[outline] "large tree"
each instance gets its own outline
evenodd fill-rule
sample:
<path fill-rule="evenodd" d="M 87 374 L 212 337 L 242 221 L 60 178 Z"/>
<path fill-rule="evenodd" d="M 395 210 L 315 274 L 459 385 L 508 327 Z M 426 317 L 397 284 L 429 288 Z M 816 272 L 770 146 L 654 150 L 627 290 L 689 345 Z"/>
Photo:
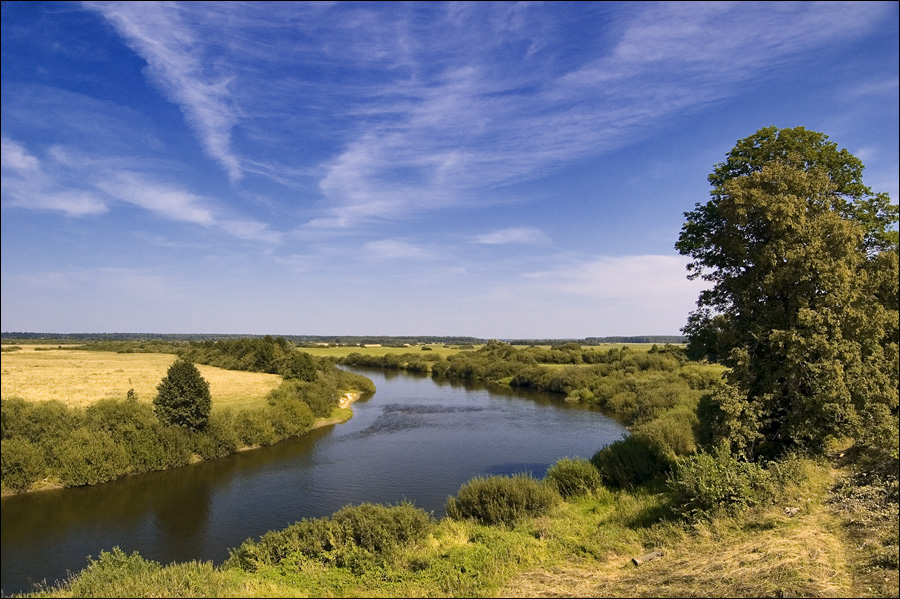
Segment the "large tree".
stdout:
<path fill-rule="evenodd" d="M 170 367 L 158 386 L 158 395 L 153 402 L 157 418 L 165 425 L 174 425 L 196 431 L 206 429 L 211 410 L 211 395 L 208 382 L 204 379 L 195 365 L 187 359 L 178 358 Z"/>
<path fill-rule="evenodd" d="M 687 214 L 676 248 L 692 258 L 689 275 L 710 281 L 685 329 L 693 350 L 701 349 L 730 367 L 726 388 L 712 397 L 702 414 L 713 437 L 748 455 L 777 453 L 796 446 L 821 449 L 830 437 L 855 436 L 896 420 L 898 396 L 897 209 L 885 194 L 874 194 L 862 182 L 863 163 L 822 134 L 801 128 L 781 129 L 769 127 L 739 142 L 710 176 L 711 199 Z"/>

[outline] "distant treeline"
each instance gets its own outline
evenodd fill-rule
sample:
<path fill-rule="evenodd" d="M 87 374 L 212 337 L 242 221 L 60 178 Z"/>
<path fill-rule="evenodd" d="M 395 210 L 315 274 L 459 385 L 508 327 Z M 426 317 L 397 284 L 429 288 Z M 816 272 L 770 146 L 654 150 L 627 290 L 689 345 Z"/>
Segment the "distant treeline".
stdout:
<path fill-rule="evenodd" d="M 172 334 L 150 333 L 52 333 L 3 332 L 0 337 L 4 343 L 23 342 L 37 342 L 55 344 L 68 344 L 85 342 L 122 341 L 164 342 L 177 343 L 242 339 L 265 337 L 269 335 L 224 334 Z M 380 345 L 390 347 L 430 344 L 459 345 L 478 345 L 486 343 L 487 339 L 465 336 L 353 336 L 331 335 L 281 335 L 282 338 L 298 346 L 323 344 L 348 346 L 357 345 Z M 678 344 L 685 343 L 685 337 L 670 335 L 647 335 L 637 336 L 588 337 L 583 339 L 511 339 L 505 340 L 514 345 L 558 345 L 574 342 L 584 345 L 594 345 L 608 343 L 669 343 Z"/>

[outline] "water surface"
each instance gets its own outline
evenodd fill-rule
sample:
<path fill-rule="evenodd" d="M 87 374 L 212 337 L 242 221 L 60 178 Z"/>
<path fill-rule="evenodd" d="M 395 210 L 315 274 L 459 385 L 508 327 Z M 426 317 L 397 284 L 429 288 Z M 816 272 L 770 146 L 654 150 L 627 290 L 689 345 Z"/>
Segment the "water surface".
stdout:
<path fill-rule="evenodd" d="M 301 438 L 176 470 L 133 476 L 102 485 L 12 496 L 2 499 L 2 591 L 7 594 L 29 590 L 33 583 L 45 581 L 52 583 L 86 567 L 86 557 L 117 546 L 165 564 L 175 561 L 211 560 L 218 564 L 228 557 L 228 549 L 303 518 L 326 516 L 348 504 L 411 502 L 441 518 L 447 497 L 456 493 L 461 484 L 475 476 L 527 472 L 542 478 L 548 466 L 561 457 L 589 457 L 598 449 L 622 437 L 623 427 L 598 412 L 566 404 L 559 396 L 452 382 L 437 382 L 428 377 L 376 370 L 354 369 L 374 380 L 378 392 L 353 404 L 354 417 L 345 423 L 316 430 Z"/>

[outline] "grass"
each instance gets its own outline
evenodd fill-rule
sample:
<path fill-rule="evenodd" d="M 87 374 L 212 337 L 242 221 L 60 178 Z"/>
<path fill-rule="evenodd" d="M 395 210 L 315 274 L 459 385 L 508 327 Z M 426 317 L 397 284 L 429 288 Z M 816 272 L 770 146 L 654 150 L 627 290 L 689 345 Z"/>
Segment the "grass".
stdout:
<path fill-rule="evenodd" d="M 20 345 L 22 349 L 12 352 L 3 352 L 0 361 L 0 398 L 19 397 L 28 401 L 59 400 L 71 407 L 84 407 L 104 398 L 124 398 L 129 389 L 133 389 L 141 401 L 151 401 L 157 394 L 156 387 L 175 358 L 173 354 L 119 354 L 110 352 L 61 349 L 54 346 Z M 214 410 L 229 407 L 236 409 L 251 408 L 263 405 L 265 395 L 281 383 L 279 375 L 233 371 L 198 364 L 201 374 L 210 384 Z"/>
<path fill-rule="evenodd" d="M 831 487 L 846 473 L 823 463 L 807 461 L 805 480 L 787 491 L 777 504 L 754 508 L 737 517 L 720 517 L 694 525 L 675 519 L 666 511 L 667 497 L 661 486 L 622 491 L 602 489 L 591 495 L 563 501 L 544 516 L 524 520 L 512 528 L 481 525 L 471 521 L 440 520 L 425 540 L 388 556 L 360 555 L 339 567 L 326 560 L 289 556 L 283 563 L 248 572 L 237 568 L 223 569 L 200 563 L 149 566 L 119 553 L 82 574 L 70 587 L 46 590 L 45 596 L 254 596 L 315 597 L 491 596 L 502 597 L 633 596 L 800 596 L 823 597 L 860 596 L 898 596 L 897 568 L 887 567 L 862 575 L 856 560 L 858 540 L 845 534 L 847 522 L 855 517 L 834 509 L 828 500 Z M 663 555 L 637 568 L 631 558 L 659 550 Z M 792 518 L 783 509 L 788 506 L 801 508 Z M 873 575 L 883 582 L 872 586 Z"/>

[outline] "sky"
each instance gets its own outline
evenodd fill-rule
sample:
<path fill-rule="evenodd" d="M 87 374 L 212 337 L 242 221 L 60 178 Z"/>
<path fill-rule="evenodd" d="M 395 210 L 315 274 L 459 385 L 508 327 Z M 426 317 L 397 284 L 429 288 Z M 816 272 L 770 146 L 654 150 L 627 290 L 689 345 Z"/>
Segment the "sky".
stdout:
<path fill-rule="evenodd" d="M 686 280 L 686 259 L 674 249 L 686 212 L 709 199 L 708 175 L 738 140 L 770 125 L 819 130 L 866 163 L 864 182 L 898 199 L 898 3 L 613 2 L 531 3 L 2 2 L 2 265 L 2 331 L 344 335 L 459 335 L 505 339 L 679 334 L 704 283 Z"/>

